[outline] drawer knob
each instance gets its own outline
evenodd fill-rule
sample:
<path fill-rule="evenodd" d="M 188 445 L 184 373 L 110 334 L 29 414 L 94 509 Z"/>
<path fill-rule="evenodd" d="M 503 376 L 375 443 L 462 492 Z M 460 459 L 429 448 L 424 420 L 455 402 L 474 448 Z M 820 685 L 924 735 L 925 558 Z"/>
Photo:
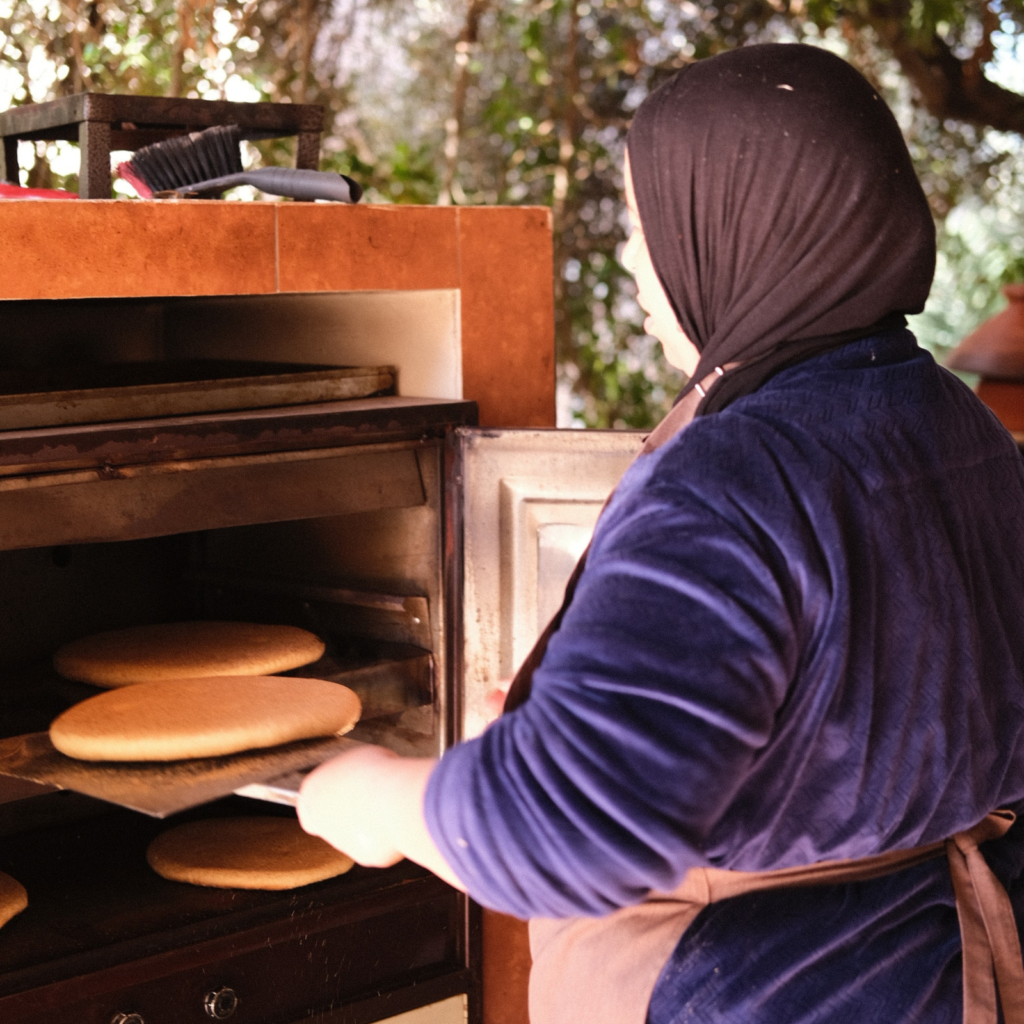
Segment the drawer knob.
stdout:
<path fill-rule="evenodd" d="M 111 1020 L 110 1024 L 145 1024 L 143 1017 L 136 1013 L 117 1013 Z"/>
<path fill-rule="evenodd" d="M 239 1000 L 233 989 L 225 986 L 206 995 L 204 1002 L 204 1008 L 209 1016 L 217 1020 L 225 1020 L 233 1016 L 238 1006 Z M 136 1022 L 125 1022 L 125 1024 L 136 1024 Z M 142 1024 L 141 1019 L 137 1024 Z"/>

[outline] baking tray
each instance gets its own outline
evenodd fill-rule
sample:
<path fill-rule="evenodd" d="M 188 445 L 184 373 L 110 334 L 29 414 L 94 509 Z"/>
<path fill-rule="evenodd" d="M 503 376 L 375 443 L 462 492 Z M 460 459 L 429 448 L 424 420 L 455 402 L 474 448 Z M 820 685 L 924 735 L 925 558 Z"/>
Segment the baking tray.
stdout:
<path fill-rule="evenodd" d="M 294 806 L 304 774 L 333 755 L 360 743 L 382 743 L 404 755 L 434 754 L 435 664 L 428 646 L 431 636 L 429 605 L 425 597 L 365 591 L 257 574 L 192 569 L 184 576 L 189 584 L 203 587 L 199 600 L 205 618 L 241 621 L 270 621 L 306 628 L 325 638 L 328 647 L 319 660 L 282 674 L 323 679 L 346 685 L 359 696 L 362 713 L 351 734 L 289 744 L 224 757 L 153 763 L 86 762 L 66 757 L 52 747 L 46 728 L 64 710 L 97 694 L 95 687 L 58 676 L 50 658 L 0 667 L 0 801 L 29 796 L 34 785 L 70 790 L 159 818 L 233 794 Z"/>
<path fill-rule="evenodd" d="M 242 794 L 279 803 L 294 803 L 302 771 L 316 766 L 336 754 L 360 745 L 358 741 L 337 736 L 296 742 L 227 756 L 168 762 L 89 762 L 71 759 L 54 748 L 46 731 L 0 740 L 0 774 L 60 789 L 68 789 L 158 818 L 192 808 L 242 790 Z M 269 789 L 258 788 L 264 783 L 272 783 Z"/>
<path fill-rule="evenodd" d="M 0 369 L 0 430 L 10 430 L 167 417 L 172 416 L 301 405 L 395 393 L 396 374 L 393 367 L 343 367 L 216 360 L 191 360 L 137 363 L 66 365 L 34 370 Z"/>
<path fill-rule="evenodd" d="M 407 647 L 395 647 L 394 652 L 363 665 L 326 654 L 318 661 L 284 675 L 305 675 L 344 683 L 356 692 L 362 702 L 362 717 L 349 737 L 331 736 L 227 756 L 172 762 L 121 763 L 80 761 L 63 755 L 52 746 L 47 732 L 38 730 L 67 708 L 97 693 L 95 687 L 59 678 L 48 661 L 0 672 L 0 719 L 9 730 L 23 733 L 0 739 L 0 791 L 9 799 L 17 798 L 17 782 L 70 790 L 159 818 L 233 794 L 294 806 L 304 774 L 325 760 L 358 743 L 400 739 L 402 731 L 397 725 L 402 715 L 415 708 L 430 708 L 433 697 L 433 663 L 431 654 Z M 30 784 L 23 795 L 34 795 Z"/>

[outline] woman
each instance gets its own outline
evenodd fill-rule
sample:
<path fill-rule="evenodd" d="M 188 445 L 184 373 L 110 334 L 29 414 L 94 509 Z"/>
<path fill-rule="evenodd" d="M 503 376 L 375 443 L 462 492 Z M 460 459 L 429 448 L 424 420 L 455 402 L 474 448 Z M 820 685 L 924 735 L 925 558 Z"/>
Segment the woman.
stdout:
<path fill-rule="evenodd" d="M 328 763 L 310 776 L 299 804 L 303 824 L 366 863 L 385 864 L 406 854 L 495 909 L 533 919 L 532 1022 L 796 1024 L 878 1021 L 996 1021 L 993 959 L 1006 1021 L 1024 1021 L 1024 976 L 1010 902 L 976 845 L 1015 898 L 1024 859 L 1020 828 L 1008 828 L 1024 794 L 1024 464 L 1009 437 L 970 392 L 917 347 L 901 316 L 924 305 L 934 267 L 933 225 L 896 123 L 871 86 L 845 63 L 824 51 L 793 45 L 749 47 L 691 65 L 642 104 L 629 134 L 627 184 L 633 231 L 625 253 L 652 331 L 692 382 L 624 478 L 598 524 L 586 563 L 553 631 L 515 681 L 510 710 L 481 737 L 449 752 L 441 763 L 406 761 L 372 750 Z"/>

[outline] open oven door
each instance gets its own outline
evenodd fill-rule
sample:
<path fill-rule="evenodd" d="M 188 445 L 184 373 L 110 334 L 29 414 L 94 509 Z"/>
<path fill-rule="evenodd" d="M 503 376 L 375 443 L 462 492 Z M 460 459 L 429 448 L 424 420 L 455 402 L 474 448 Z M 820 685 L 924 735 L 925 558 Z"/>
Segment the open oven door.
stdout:
<path fill-rule="evenodd" d="M 509 678 L 527 655 L 541 631 L 560 606 L 569 576 L 586 546 L 606 498 L 640 450 L 646 432 L 613 430 L 503 430 L 460 428 L 453 432 L 455 449 L 450 493 L 450 513 L 462 522 L 451 522 L 457 551 L 461 556 L 461 571 L 454 574 L 461 585 L 461 613 L 462 635 L 453 652 L 459 719 L 452 730 L 460 740 L 478 735 L 489 721 L 487 698 L 501 680 Z"/>

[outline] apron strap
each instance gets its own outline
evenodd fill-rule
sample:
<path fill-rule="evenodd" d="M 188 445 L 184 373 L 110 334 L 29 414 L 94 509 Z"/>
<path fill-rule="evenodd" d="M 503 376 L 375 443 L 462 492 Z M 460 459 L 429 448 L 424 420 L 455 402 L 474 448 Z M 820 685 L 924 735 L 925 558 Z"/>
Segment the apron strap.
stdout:
<path fill-rule="evenodd" d="M 978 845 L 1004 836 L 1016 818 L 1013 812 L 998 809 L 973 827 L 940 842 L 906 851 L 898 851 L 849 861 L 833 861 L 774 871 L 747 873 L 703 868 L 708 903 L 759 890 L 866 880 L 912 866 L 945 851 L 953 884 L 961 936 L 963 961 L 964 1024 L 997 1024 L 1000 1004 L 1005 1024 L 1024 1024 L 1024 964 L 1016 921 L 1007 891 L 988 865 Z"/>

